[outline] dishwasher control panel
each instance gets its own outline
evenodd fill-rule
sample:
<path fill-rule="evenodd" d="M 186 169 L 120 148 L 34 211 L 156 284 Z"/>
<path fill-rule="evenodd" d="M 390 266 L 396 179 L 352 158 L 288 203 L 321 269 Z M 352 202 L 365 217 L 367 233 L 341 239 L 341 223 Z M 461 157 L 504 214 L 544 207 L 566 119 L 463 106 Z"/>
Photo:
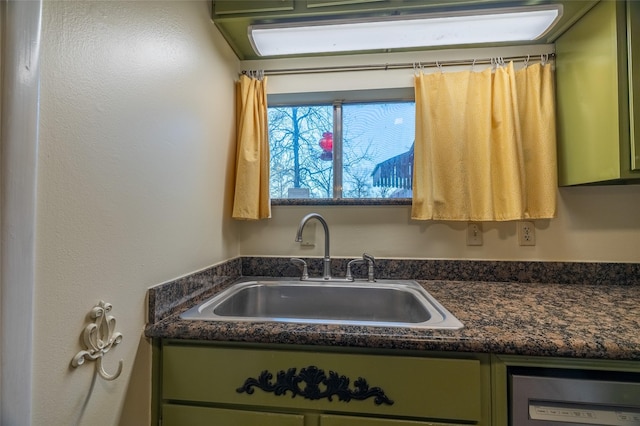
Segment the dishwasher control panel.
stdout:
<path fill-rule="evenodd" d="M 590 405 L 584 406 L 572 404 L 553 404 L 535 401 L 529 401 L 529 416 L 531 420 L 571 423 L 586 425 L 636 426 L 640 426 L 640 410 L 622 410 L 617 407 L 606 407 Z"/>
<path fill-rule="evenodd" d="M 633 373 L 620 377 L 609 376 L 606 372 L 593 379 L 589 372 L 585 372 L 585 377 L 557 377 L 546 375 L 535 376 L 535 371 L 530 371 L 526 374 L 514 373 L 509 375 L 510 397 L 510 426 L 564 426 L 587 425 L 612 426 L 640 426 L 640 380 L 636 381 Z"/>

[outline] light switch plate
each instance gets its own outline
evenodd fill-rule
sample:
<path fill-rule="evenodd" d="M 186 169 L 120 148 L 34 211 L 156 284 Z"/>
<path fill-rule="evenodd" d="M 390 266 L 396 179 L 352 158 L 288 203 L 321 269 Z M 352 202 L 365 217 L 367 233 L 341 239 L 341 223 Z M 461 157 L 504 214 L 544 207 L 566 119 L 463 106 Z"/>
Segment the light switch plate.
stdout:
<path fill-rule="evenodd" d="M 467 246 L 483 246 L 482 224 L 477 222 L 469 222 L 467 229 Z"/>

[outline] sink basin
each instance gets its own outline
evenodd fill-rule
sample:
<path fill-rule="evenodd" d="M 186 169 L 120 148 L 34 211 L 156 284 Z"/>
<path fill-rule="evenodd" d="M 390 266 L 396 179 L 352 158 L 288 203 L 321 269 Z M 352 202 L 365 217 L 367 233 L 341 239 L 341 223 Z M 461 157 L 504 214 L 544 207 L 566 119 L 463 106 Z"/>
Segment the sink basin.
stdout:
<path fill-rule="evenodd" d="M 363 325 L 376 326 L 433 329 L 458 329 L 463 327 L 462 323 L 440 304 L 416 282 L 400 280 L 392 281 L 381 280 L 374 283 L 365 282 L 329 281 L 316 282 L 293 279 L 264 279 L 243 279 L 212 298 L 192 308 L 181 315 L 183 319 L 218 321 L 261 321 L 326 324 Z"/>

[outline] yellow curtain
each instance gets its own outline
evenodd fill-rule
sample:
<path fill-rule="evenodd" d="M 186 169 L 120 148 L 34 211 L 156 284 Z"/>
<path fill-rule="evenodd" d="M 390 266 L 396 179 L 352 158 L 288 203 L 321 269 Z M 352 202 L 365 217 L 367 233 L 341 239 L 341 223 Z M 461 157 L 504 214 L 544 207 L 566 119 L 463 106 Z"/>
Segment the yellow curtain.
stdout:
<path fill-rule="evenodd" d="M 495 70 L 488 69 L 482 72 L 435 73 L 426 75 L 421 73 L 415 76 L 416 122 L 416 139 L 414 151 L 414 165 L 412 218 L 422 220 L 500 221 L 529 218 L 535 219 L 556 217 L 556 182 L 555 111 L 552 68 L 550 64 L 534 64 L 515 72 L 511 63 Z"/>
<path fill-rule="evenodd" d="M 236 219 L 261 219 L 271 217 L 269 190 L 269 152 L 266 93 L 266 76 L 262 80 L 243 75 L 236 84 L 236 117 L 237 133 L 235 190 L 232 217 Z"/>

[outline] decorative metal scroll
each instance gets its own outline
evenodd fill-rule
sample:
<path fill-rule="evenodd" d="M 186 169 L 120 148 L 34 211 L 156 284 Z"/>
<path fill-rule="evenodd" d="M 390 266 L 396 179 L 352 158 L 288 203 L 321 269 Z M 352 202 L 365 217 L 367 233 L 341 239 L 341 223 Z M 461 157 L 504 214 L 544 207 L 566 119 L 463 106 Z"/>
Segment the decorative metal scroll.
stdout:
<path fill-rule="evenodd" d="M 265 369 L 257 378 L 247 378 L 242 386 L 235 390 L 240 393 L 254 394 L 254 388 L 258 388 L 266 392 L 271 392 L 278 396 L 291 392 L 292 398 L 299 395 L 306 399 L 315 400 L 326 398 L 332 402 L 334 395 L 341 401 L 348 402 L 352 400 L 365 400 L 373 397 L 375 405 L 393 405 L 394 401 L 390 400 L 380 387 L 370 387 L 366 380 L 361 377 L 354 381 L 354 389 L 349 389 L 350 379 L 330 370 L 328 376 L 323 370 L 313 366 L 300 369 L 299 375 L 296 368 L 289 368 L 286 372 L 282 370 L 277 373 L 275 382 L 271 382 L 274 375 Z"/>
<path fill-rule="evenodd" d="M 83 333 L 83 340 L 87 349 L 77 353 L 72 360 L 71 365 L 76 368 L 84 364 L 85 360 L 96 361 L 96 367 L 99 374 L 102 378 L 109 381 L 118 378 L 122 371 L 123 361 L 120 360 L 117 371 L 113 374 L 108 374 L 104 369 L 102 363 L 102 358 L 110 349 L 118 344 L 122 341 L 122 334 L 118 332 L 114 332 L 116 319 L 113 316 L 107 315 L 112 309 L 112 305 L 101 300 L 90 312 L 90 316 L 95 322 L 86 326 Z"/>

